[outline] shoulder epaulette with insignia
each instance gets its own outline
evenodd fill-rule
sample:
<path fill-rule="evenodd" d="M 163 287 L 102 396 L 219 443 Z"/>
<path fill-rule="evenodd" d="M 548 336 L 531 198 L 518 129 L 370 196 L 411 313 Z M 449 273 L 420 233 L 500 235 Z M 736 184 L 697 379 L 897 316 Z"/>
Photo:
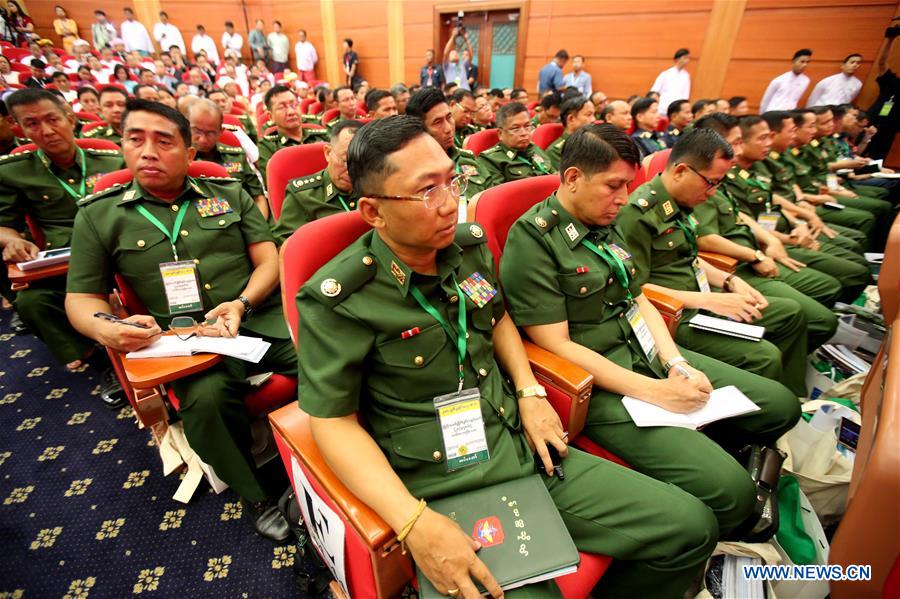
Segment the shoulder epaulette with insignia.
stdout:
<path fill-rule="evenodd" d="M 35 154 L 35 150 L 28 150 L 24 151 L 21 151 L 14 154 L 5 154 L 0 157 L 0 164 L 11 162 L 16 162 L 21 161 L 22 158 L 29 157 L 34 154 Z"/>
<path fill-rule="evenodd" d="M 242 148 L 229 145 L 225 144 L 218 144 L 217 148 L 219 152 L 227 154 L 242 154 L 245 152 Z"/>
<path fill-rule="evenodd" d="M 475 156 L 474 152 L 468 149 L 464 148 L 457 148 L 459 154 L 474 158 Z"/>
<path fill-rule="evenodd" d="M 648 139 L 652 137 L 652 133 L 648 131 L 645 131 L 640 134 L 640 136 L 641 138 Z"/>
<path fill-rule="evenodd" d="M 232 177 L 221 177 L 217 176 L 201 175 L 202 176 L 196 177 L 196 179 L 213 183 L 221 184 L 240 183 L 240 180 Z"/>
<path fill-rule="evenodd" d="M 563 139 L 556 143 L 554 147 L 558 149 L 562 149 L 564 145 L 566 140 L 564 139 Z"/>
<path fill-rule="evenodd" d="M 648 194 L 638 194 L 635 198 L 629 199 L 629 203 L 638 206 L 642 212 L 646 212 L 657 204 L 657 199 L 655 195 Z"/>
<path fill-rule="evenodd" d="M 99 127 L 97 127 L 82 133 L 82 137 L 85 138 L 91 138 L 98 134 L 98 132 L 103 128 Z"/>
<path fill-rule="evenodd" d="M 99 155 L 121 155 L 121 151 L 113 149 L 89 148 L 83 148 L 85 152 L 92 154 Z"/>
<path fill-rule="evenodd" d="M 471 246 L 481 244 L 487 241 L 485 233 L 483 229 L 479 224 L 470 222 L 466 223 L 461 223 L 457 225 L 454 243 L 462 247 Z"/>
<path fill-rule="evenodd" d="M 494 153 L 500 150 L 501 149 L 499 143 L 491 147 L 482 151 L 481 154 L 487 154 Z"/>
<path fill-rule="evenodd" d="M 342 302 L 375 276 L 377 264 L 368 248 L 361 248 L 344 256 L 338 261 L 330 263 L 318 271 L 314 277 L 310 279 L 306 285 L 311 286 L 311 295 L 324 304 L 330 306 L 334 306 Z"/>
<path fill-rule="evenodd" d="M 94 202 L 94 201 L 114 195 L 117 193 L 121 193 L 124 186 L 120 183 L 116 183 L 110 187 L 86 196 L 78 201 L 77 206 L 82 207 Z"/>
<path fill-rule="evenodd" d="M 263 139 L 268 140 L 278 140 L 280 135 L 276 132 L 263 136 Z"/>
<path fill-rule="evenodd" d="M 539 231 L 543 235 L 547 234 L 547 233 L 560 223 L 558 212 L 548 206 L 526 220 Z"/>
<path fill-rule="evenodd" d="M 309 176 L 293 178 L 288 184 L 288 186 L 294 189 L 310 189 L 321 186 L 324 181 L 321 174 L 314 174 Z"/>

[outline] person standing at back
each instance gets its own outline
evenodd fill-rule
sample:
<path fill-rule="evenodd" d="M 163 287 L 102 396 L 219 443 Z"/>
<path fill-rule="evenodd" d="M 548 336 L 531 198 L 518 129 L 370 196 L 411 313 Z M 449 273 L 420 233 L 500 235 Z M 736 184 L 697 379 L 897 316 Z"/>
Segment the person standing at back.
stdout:
<path fill-rule="evenodd" d="M 269 55 L 269 48 L 264 29 L 264 23 L 262 19 L 257 19 L 255 23 L 254 29 L 250 31 L 248 38 L 248 42 L 250 46 L 253 60 L 255 64 L 258 60 L 262 60 L 268 63 Z"/>
<path fill-rule="evenodd" d="M 812 55 L 811 49 L 804 48 L 797 51 L 793 56 L 791 70 L 776 77 L 769 84 L 760 102 L 760 113 L 776 110 L 792 110 L 797 108 L 799 101 L 811 81 L 804 73 L 809 63 Z"/>
<path fill-rule="evenodd" d="M 353 49 L 353 40 L 346 37 L 343 41 L 343 49 L 344 51 L 342 59 L 343 68 L 345 76 L 345 84 L 352 89 L 356 90 L 362 81 L 362 77 L 359 73 L 359 59 L 357 54 Z"/>
<path fill-rule="evenodd" d="M 298 41 L 295 45 L 294 49 L 298 75 L 300 80 L 305 81 L 312 85 L 316 78 L 315 72 L 315 68 L 318 61 L 318 56 L 315 47 L 307 38 L 307 33 L 305 29 L 298 29 Z"/>
<path fill-rule="evenodd" d="M 460 59 L 459 51 L 456 48 L 456 40 L 461 37 L 465 47 L 471 57 L 472 51 L 471 46 L 467 37 L 465 28 L 461 25 L 455 25 L 444 48 L 444 58 L 443 71 L 447 82 L 456 84 L 458 89 L 470 90 L 467 73 L 467 62 Z"/>
<path fill-rule="evenodd" d="M 575 88 L 587 99 L 591 99 L 592 93 L 592 80 L 591 75 L 584 71 L 584 56 L 576 54 L 573 58 L 573 71 L 564 77 L 564 85 L 568 88 Z"/>
<path fill-rule="evenodd" d="M 676 100 L 690 98 L 691 82 L 690 75 L 686 68 L 691 59 L 688 48 L 680 48 L 673 55 L 674 65 L 668 69 L 660 73 L 651 87 L 651 91 L 659 93 L 658 106 L 667 107 Z"/>
<path fill-rule="evenodd" d="M 569 58 L 567 51 L 563 49 L 559 49 L 552 60 L 539 71 L 538 78 L 538 95 L 542 96 L 549 92 L 558 92 L 562 90 L 566 87 L 562 70 Z"/>
<path fill-rule="evenodd" d="M 153 32 L 153 37 L 159 45 L 161 52 L 168 52 L 173 45 L 178 46 L 182 53 L 186 53 L 186 46 L 182 35 L 178 28 L 168 20 L 168 15 L 164 10 L 159 13 L 159 21 L 154 25 Z"/>
<path fill-rule="evenodd" d="M 282 23 L 277 20 L 273 22 L 273 31 L 268 34 L 267 39 L 271 53 L 272 67 L 272 73 L 281 73 L 286 69 L 289 55 L 289 39 L 287 35 L 282 32 Z"/>
<path fill-rule="evenodd" d="M 840 72 L 825 78 L 818 82 L 811 93 L 807 102 L 807 107 L 847 104 L 852 103 L 862 88 L 862 82 L 854 74 L 862 64 L 862 55 L 854 53 L 847 56 L 843 61 L 840 68 Z"/>

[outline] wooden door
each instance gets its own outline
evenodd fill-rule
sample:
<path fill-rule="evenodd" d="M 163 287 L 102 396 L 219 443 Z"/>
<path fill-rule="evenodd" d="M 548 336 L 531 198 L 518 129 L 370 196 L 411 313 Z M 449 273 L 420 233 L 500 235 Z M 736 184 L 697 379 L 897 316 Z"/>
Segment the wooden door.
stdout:
<path fill-rule="evenodd" d="M 473 52 L 472 63 L 478 67 L 477 84 L 482 87 L 515 87 L 519 43 L 519 21 L 520 15 L 518 10 L 468 11 L 461 17 L 456 13 L 445 13 L 440 16 L 440 52 L 444 48 L 451 34 L 456 36 L 455 47 L 461 55 L 466 46 L 463 37 L 456 34 L 455 27 L 460 21 L 465 28 L 466 37 Z M 439 56 L 438 60 L 443 60 L 444 56 Z"/>

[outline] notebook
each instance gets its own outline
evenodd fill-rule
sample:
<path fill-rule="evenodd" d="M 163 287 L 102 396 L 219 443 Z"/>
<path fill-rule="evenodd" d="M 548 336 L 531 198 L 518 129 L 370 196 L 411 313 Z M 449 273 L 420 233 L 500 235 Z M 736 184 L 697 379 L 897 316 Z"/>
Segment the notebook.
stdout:
<path fill-rule="evenodd" d="M 69 247 L 42 251 L 38 251 L 38 257 L 32 260 L 17 263 L 16 265 L 20 271 L 26 271 L 51 266 L 68 262 L 70 258 L 71 249 Z"/>
<path fill-rule="evenodd" d="M 624 407 L 638 427 L 668 426 L 696 429 L 712 422 L 760 410 L 761 409 L 733 385 L 712 390 L 709 400 L 703 408 L 689 413 L 678 413 L 667 410 L 657 405 L 634 398 L 626 396 L 622 399 Z"/>
<path fill-rule="evenodd" d="M 758 341 L 762 339 L 765 332 L 765 327 L 761 326 L 737 322 L 731 320 L 709 316 L 701 314 L 697 314 L 688 321 L 688 326 L 699 329 L 753 341 Z"/>
<path fill-rule="evenodd" d="M 533 475 L 429 502 L 430 508 L 455 520 L 463 530 L 481 543 L 482 547 L 477 554 L 504 590 L 512 589 L 564 575 L 575 571 L 579 560 L 578 552 L 540 475 Z M 437 599 L 443 597 L 423 574 L 417 570 L 420 599 Z"/>
<path fill-rule="evenodd" d="M 174 335 L 163 335 L 148 347 L 126 354 L 127 359 L 140 359 L 188 356 L 201 353 L 214 353 L 224 355 L 254 363 L 258 363 L 272 345 L 260 338 L 239 335 L 233 338 L 215 337 L 193 337 L 187 340 L 182 340 Z"/>

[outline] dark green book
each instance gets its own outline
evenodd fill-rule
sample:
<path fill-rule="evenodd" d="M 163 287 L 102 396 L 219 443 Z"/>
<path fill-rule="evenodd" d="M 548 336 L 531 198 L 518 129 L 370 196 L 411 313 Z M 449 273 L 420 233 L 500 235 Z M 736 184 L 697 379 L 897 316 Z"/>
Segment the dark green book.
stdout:
<path fill-rule="evenodd" d="M 430 508 L 455 520 L 464 531 L 483 545 L 477 554 L 504 590 L 512 589 L 574 572 L 579 562 L 578 552 L 540 475 L 534 475 L 429 502 Z M 421 572 L 417 571 L 420 599 L 437 599 L 443 597 Z"/>

